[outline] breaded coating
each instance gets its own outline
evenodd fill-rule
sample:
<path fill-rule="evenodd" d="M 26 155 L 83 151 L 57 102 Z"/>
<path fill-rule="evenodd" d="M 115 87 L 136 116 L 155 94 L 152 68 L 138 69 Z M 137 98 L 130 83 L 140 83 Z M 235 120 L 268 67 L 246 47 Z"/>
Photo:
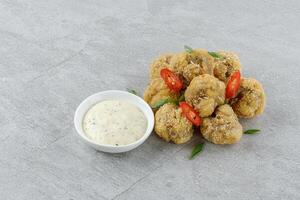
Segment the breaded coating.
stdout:
<path fill-rule="evenodd" d="M 231 74 L 236 71 L 241 70 L 241 65 L 240 61 L 238 57 L 235 53 L 231 52 L 219 51 L 217 53 L 223 58 L 219 59 L 215 59 L 214 76 L 225 83 L 226 83 Z"/>
<path fill-rule="evenodd" d="M 265 94 L 262 86 L 257 80 L 250 78 L 242 78 L 240 88 L 236 97 L 230 100 L 230 104 L 237 115 L 238 117 L 245 118 L 251 118 L 263 113 L 265 105 Z"/>
<path fill-rule="evenodd" d="M 161 69 L 166 68 L 172 70 L 172 67 L 170 65 L 170 61 L 173 55 L 171 54 L 166 54 L 162 55 L 153 61 L 153 62 L 150 67 L 150 80 L 157 79 L 155 78 L 160 78 L 160 73 Z"/>
<path fill-rule="evenodd" d="M 225 100 L 225 84 L 213 76 L 208 74 L 205 74 L 198 76 L 193 79 L 190 84 L 187 88 L 185 94 L 185 98 L 186 102 L 193 106 L 196 111 L 198 111 L 200 116 L 203 117 L 207 117 L 211 115 L 214 111 L 217 106 L 223 104 Z"/>
<path fill-rule="evenodd" d="M 181 110 L 175 105 L 169 103 L 164 105 L 156 112 L 155 117 L 155 130 L 156 134 L 166 141 L 168 142 L 171 141 L 177 144 L 181 144 L 186 142 L 190 140 L 192 138 L 194 130 L 193 127 L 192 123 L 185 117 L 181 114 Z"/>
<path fill-rule="evenodd" d="M 152 80 L 146 89 L 144 93 L 144 99 L 148 104 L 152 106 L 153 105 L 157 102 L 162 99 L 170 98 L 177 99 L 179 94 L 177 94 L 171 91 L 167 86 L 164 81 L 160 78 L 157 78 Z"/>
<path fill-rule="evenodd" d="M 170 62 L 174 72 L 180 75 L 184 78 L 185 83 L 188 85 L 192 80 L 195 77 L 202 74 L 213 74 L 214 62 L 214 58 L 210 55 L 209 55 L 207 51 L 202 49 L 196 49 L 191 52 L 192 53 L 184 52 L 180 53 L 173 56 Z"/>
<path fill-rule="evenodd" d="M 225 105 L 220 106 L 216 109 L 215 113 L 215 117 L 213 117 L 205 118 L 201 127 L 201 132 L 204 138 L 209 141 L 216 144 L 233 144 L 238 142 L 242 136 L 243 134 L 243 130 L 241 124 L 240 124 L 236 115 L 232 109 L 229 105 L 225 104 Z"/>

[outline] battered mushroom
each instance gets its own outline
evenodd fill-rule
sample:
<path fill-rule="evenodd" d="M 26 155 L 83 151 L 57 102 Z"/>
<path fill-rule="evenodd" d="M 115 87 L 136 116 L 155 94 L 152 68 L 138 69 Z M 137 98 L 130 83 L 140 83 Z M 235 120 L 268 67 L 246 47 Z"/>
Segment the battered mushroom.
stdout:
<path fill-rule="evenodd" d="M 155 130 L 156 134 L 166 141 L 168 142 L 171 141 L 177 144 L 181 144 L 186 142 L 190 140 L 192 137 L 194 132 L 192 123 L 185 118 L 181 113 L 181 111 L 176 105 L 168 103 L 164 105 L 156 112 L 155 117 Z"/>
<path fill-rule="evenodd" d="M 158 58 L 154 60 L 150 67 L 150 80 L 157 79 L 155 78 L 160 78 L 160 73 L 161 69 L 166 68 L 170 68 L 168 69 L 172 70 L 172 67 L 170 65 L 170 61 L 173 55 L 171 54 L 164 54 L 166 55 L 162 55 Z"/>
<path fill-rule="evenodd" d="M 176 73 L 182 75 L 185 80 L 185 81 L 188 85 L 192 80 L 195 77 L 202 74 L 213 74 L 214 63 L 214 59 L 213 57 L 209 55 L 207 51 L 202 49 L 196 49 L 189 53 L 188 52 L 184 52 L 177 54 L 173 56 L 170 62 L 171 66 Z"/>
<path fill-rule="evenodd" d="M 194 107 L 196 111 L 198 111 L 201 117 L 207 117 L 211 115 L 214 111 L 217 106 L 223 104 L 225 99 L 225 84 L 216 78 L 211 75 L 205 74 L 196 77 L 192 80 L 185 93 L 185 101 Z"/>
<path fill-rule="evenodd" d="M 144 100 L 150 105 L 152 105 L 158 102 L 159 100 L 168 98 L 177 99 L 179 94 L 177 94 L 171 91 L 170 90 L 165 83 L 161 78 L 157 78 L 152 80 L 146 89 L 144 93 Z"/>
<path fill-rule="evenodd" d="M 234 111 L 238 116 L 238 117 L 245 118 L 251 118 L 260 114 L 263 113 L 265 105 L 265 94 L 262 86 L 257 80 L 250 78 L 242 78 L 240 86 L 240 88 L 236 97 L 232 99 L 231 99 L 230 103 Z"/>
<path fill-rule="evenodd" d="M 216 53 L 222 57 L 223 58 L 217 59 L 215 60 L 214 75 L 216 77 L 220 80 L 226 83 L 231 74 L 236 71 L 241 70 L 241 65 L 238 57 L 235 53 L 231 52 L 219 51 Z"/>
<path fill-rule="evenodd" d="M 233 144 L 239 141 L 243 134 L 243 132 L 241 124 L 240 124 L 236 115 L 233 111 L 231 107 L 229 105 L 225 104 L 217 108 L 215 112 L 215 117 L 213 117 L 205 118 L 201 127 L 201 132 L 204 138 L 209 141 L 216 144 Z"/>

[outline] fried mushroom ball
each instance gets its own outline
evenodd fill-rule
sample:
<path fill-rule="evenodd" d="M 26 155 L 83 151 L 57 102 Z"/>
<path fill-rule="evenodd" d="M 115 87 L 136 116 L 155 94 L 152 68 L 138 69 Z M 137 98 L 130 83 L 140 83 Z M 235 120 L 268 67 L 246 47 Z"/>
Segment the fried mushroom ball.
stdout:
<path fill-rule="evenodd" d="M 158 58 L 154 60 L 150 67 L 150 80 L 157 79 L 155 78 L 160 78 L 160 73 L 161 69 L 166 68 L 172 70 L 171 66 L 170 65 L 170 61 L 173 55 L 171 54 L 164 54 L 166 55 L 162 55 Z"/>
<path fill-rule="evenodd" d="M 150 105 L 152 105 L 159 101 L 159 100 L 168 98 L 177 99 L 179 94 L 177 94 L 171 91 L 167 86 L 164 81 L 160 78 L 157 78 L 152 80 L 146 89 L 144 93 L 144 100 Z"/>
<path fill-rule="evenodd" d="M 169 103 L 164 105 L 156 112 L 155 117 L 155 130 L 156 134 L 166 141 L 168 142 L 171 141 L 175 143 L 176 144 L 180 144 L 184 143 L 188 141 L 192 138 L 194 132 L 192 123 L 185 117 L 181 114 L 181 110 L 175 105 Z"/>
<path fill-rule="evenodd" d="M 230 104 L 237 115 L 238 117 L 245 118 L 251 118 L 260 114 L 263 113 L 265 105 L 265 94 L 262 86 L 257 80 L 250 78 L 242 78 L 241 81 L 240 87 L 238 93 L 236 97 L 230 100 Z"/>
<path fill-rule="evenodd" d="M 231 52 L 219 51 L 217 53 L 223 58 L 219 59 L 216 59 L 215 62 L 214 72 L 214 76 L 225 83 L 226 83 L 231 74 L 236 71 L 241 70 L 241 65 L 240 61 L 238 57 L 235 53 Z"/>
<path fill-rule="evenodd" d="M 201 127 L 201 132 L 204 138 L 209 141 L 215 144 L 233 144 L 238 142 L 242 136 L 243 134 L 243 130 L 241 124 L 240 124 L 236 115 L 232 109 L 229 105 L 225 104 L 217 108 L 215 112 L 215 116 L 213 117 L 205 118 Z"/>
<path fill-rule="evenodd" d="M 223 104 L 225 100 L 225 84 L 213 76 L 208 74 L 205 74 L 198 76 L 193 79 L 190 84 L 187 88 L 185 94 L 185 98 L 186 102 L 193 106 L 196 111 L 198 111 L 200 116 L 203 117 L 207 117 L 211 115 L 214 111 L 217 106 Z"/>
<path fill-rule="evenodd" d="M 188 84 L 192 81 L 192 79 L 195 77 L 202 74 L 213 74 L 214 62 L 214 60 L 212 56 L 208 54 L 209 53 L 205 50 L 201 49 L 196 49 L 189 53 L 188 52 L 184 52 L 174 55 L 170 61 L 171 66 L 175 72 L 183 77 L 187 85 Z"/>

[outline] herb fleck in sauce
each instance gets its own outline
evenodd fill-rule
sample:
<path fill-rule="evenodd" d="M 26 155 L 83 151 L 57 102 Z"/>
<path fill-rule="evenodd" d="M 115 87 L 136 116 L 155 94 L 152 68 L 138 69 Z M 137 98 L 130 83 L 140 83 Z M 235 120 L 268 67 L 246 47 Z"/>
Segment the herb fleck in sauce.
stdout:
<path fill-rule="evenodd" d="M 146 130 L 147 125 L 147 121 L 143 113 L 135 106 L 125 101 L 111 100 L 107 100 L 98 103 L 91 107 L 86 114 L 83 121 L 83 127 L 84 131 L 88 138 L 100 144 L 107 144 L 116 146 L 120 146 L 129 144 L 134 142 L 140 139 L 144 134 Z"/>

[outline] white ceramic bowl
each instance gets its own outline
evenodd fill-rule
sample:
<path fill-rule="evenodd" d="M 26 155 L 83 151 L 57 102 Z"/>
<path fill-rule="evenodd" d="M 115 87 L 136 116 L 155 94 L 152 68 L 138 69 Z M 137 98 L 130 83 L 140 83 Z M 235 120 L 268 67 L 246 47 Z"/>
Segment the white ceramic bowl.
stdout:
<path fill-rule="evenodd" d="M 128 92 L 116 90 L 110 90 L 106 91 L 100 92 L 90 96 L 81 103 L 76 110 L 74 118 L 74 122 L 75 128 L 81 139 L 88 144 L 96 149 L 100 151 L 112 153 L 117 153 L 126 152 L 132 150 L 140 145 L 149 137 L 152 132 L 154 125 L 154 115 L 149 105 L 141 98 L 135 95 Z M 82 126 L 84 117 L 87 111 L 95 104 L 105 100 L 124 100 L 129 102 L 138 107 L 144 114 L 147 120 L 147 128 L 143 136 L 137 141 L 133 143 L 126 145 L 118 146 L 98 144 L 87 137 L 84 132 Z"/>

